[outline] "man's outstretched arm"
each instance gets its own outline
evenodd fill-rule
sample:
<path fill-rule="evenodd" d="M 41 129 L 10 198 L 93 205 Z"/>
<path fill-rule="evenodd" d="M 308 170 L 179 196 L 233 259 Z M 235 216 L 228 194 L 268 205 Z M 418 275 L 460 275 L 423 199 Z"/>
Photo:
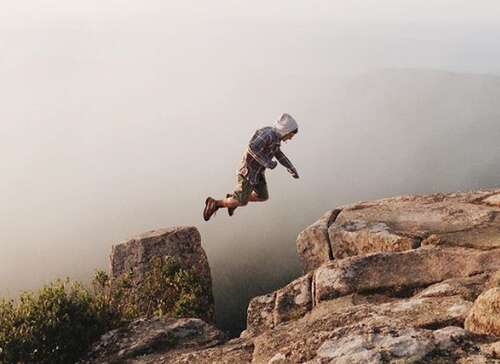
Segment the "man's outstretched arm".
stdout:
<path fill-rule="evenodd" d="M 299 178 L 298 172 L 291 162 L 281 150 L 282 149 L 278 149 L 278 150 L 275 155 L 275 156 L 280 163 L 282 165 L 286 168 L 289 173 L 291 173 L 294 178 Z"/>

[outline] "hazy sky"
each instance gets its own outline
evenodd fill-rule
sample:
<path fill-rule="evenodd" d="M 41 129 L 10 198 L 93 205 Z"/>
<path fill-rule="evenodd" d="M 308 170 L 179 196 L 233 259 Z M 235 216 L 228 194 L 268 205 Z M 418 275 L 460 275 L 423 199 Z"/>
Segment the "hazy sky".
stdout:
<path fill-rule="evenodd" d="M 389 194 L 478 187 L 499 176 L 491 172 L 476 180 L 465 178 L 457 161 L 455 172 L 417 184 L 411 173 L 413 156 L 421 146 L 436 153 L 426 160 L 432 161 L 443 151 L 423 137 L 418 144 L 397 149 L 402 162 L 397 168 L 379 169 L 374 180 L 356 171 L 362 168 L 369 174 L 370 165 L 357 162 L 382 140 L 356 138 L 365 123 L 368 130 L 379 130 L 376 115 L 369 104 L 361 124 L 347 123 L 335 102 L 344 92 L 343 85 L 383 68 L 429 69 L 490 75 L 500 75 L 499 1 L 296 1 L 133 1 L 3 0 L 0 4 L 0 240 L 0 294 L 35 287 L 46 280 L 66 275 L 85 279 L 96 267 L 106 267 L 111 244 L 148 229 L 183 224 L 199 226 L 214 269 L 244 261 L 246 255 L 282 252 L 284 265 L 294 257 L 295 235 L 327 209 L 342 203 Z M 222 210 L 210 224 L 202 221 L 201 213 L 206 195 L 222 196 L 233 189 L 236 168 L 244 148 L 255 128 L 270 124 L 285 110 L 298 118 L 301 134 L 283 148 L 302 174 L 300 181 L 289 178 L 284 169 L 273 171 L 268 176 L 271 198 L 268 204 L 238 210 L 232 220 Z M 478 151 L 470 165 L 479 171 L 498 166 L 494 146 Z M 462 130 L 482 120 L 493 129 L 497 109 L 477 120 L 472 113 Z M 404 134 L 401 130 L 388 128 L 383 144 Z M 383 122 L 398 124 L 387 108 Z M 398 95 L 411 98 L 415 90 L 402 88 Z M 357 110 L 355 96 L 344 110 Z M 442 125 L 441 142 L 451 136 Z M 480 86 L 478 95 L 488 95 L 489 90 Z M 383 149 L 382 159 L 396 153 Z M 481 132 L 496 136 L 497 129 Z M 390 184 L 397 175 L 398 188 Z"/>

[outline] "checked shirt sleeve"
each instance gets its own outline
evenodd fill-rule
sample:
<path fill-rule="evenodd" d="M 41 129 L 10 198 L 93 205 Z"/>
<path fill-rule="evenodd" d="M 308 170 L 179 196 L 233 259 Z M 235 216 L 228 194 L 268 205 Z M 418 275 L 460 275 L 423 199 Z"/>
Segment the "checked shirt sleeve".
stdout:
<path fill-rule="evenodd" d="M 253 138 L 249 144 L 248 152 L 258 163 L 267 168 L 272 168 L 273 164 L 272 160 L 272 156 L 268 155 L 265 151 L 266 147 L 273 143 L 273 135 L 269 132 L 266 133 L 258 134 Z"/>
<path fill-rule="evenodd" d="M 291 162 L 281 150 L 279 148 L 275 155 L 276 158 L 279 162 L 281 164 L 286 168 L 296 172 L 296 170 L 292 163 Z"/>

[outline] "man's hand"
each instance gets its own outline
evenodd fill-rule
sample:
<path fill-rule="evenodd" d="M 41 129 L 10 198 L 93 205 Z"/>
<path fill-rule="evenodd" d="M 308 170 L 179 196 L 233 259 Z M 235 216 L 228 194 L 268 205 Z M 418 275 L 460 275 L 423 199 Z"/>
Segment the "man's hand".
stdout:
<path fill-rule="evenodd" d="M 275 161 L 271 161 L 271 162 L 268 167 L 270 169 L 274 169 L 277 165 L 278 163 Z"/>
<path fill-rule="evenodd" d="M 293 178 L 298 179 L 299 179 L 299 177 L 298 172 L 294 169 L 289 169 L 291 168 L 287 169 L 287 171 L 291 174 Z"/>

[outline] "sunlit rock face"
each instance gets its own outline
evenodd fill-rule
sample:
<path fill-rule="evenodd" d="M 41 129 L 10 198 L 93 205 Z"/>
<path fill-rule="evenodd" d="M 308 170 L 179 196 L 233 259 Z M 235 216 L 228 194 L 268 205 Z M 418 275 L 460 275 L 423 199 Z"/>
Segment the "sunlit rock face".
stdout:
<path fill-rule="evenodd" d="M 458 247 L 465 247 L 483 250 L 496 249 L 500 247 L 500 190 L 492 190 L 419 196 L 403 196 L 368 202 L 363 202 L 336 208 L 307 228 L 298 236 L 297 249 L 304 271 L 308 272 L 318 267 L 326 261 L 377 252 L 397 252 L 415 249 L 423 245 L 442 245 Z"/>

